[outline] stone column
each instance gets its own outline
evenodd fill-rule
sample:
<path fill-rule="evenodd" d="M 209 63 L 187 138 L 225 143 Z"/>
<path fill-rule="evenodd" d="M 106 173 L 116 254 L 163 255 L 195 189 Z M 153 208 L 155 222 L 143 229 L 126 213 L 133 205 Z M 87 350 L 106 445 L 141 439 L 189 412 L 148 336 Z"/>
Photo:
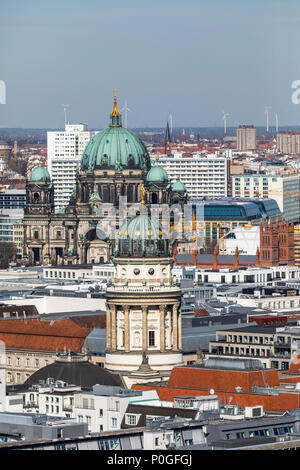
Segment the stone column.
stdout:
<path fill-rule="evenodd" d="M 107 351 L 111 350 L 111 312 L 110 307 L 107 303 L 106 312 L 106 349 Z"/>
<path fill-rule="evenodd" d="M 161 352 L 165 351 L 165 313 L 166 305 L 161 305 L 159 306 L 160 314 L 160 350 Z"/>
<path fill-rule="evenodd" d="M 117 343 L 116 342 L 117 338 L 116 323 L 116 307 L 115 305 L 111 305 L 111 347 L 113 351 L 116 351 L 117 347 Z"/>
<path fill-rule="evenodd" d="M 125 331 L 124 329 L 125 335 L 125 352 L 130 352 L 130 334 L 129 315 L 129 308 L 127 305 L 124 309 L 124 323 Z"/>
<path fill-rule="evenodd" d="M 172 349 L 174 350 L 178 350 L 178 318 L 177 314 L 178 308 L 178 304 L 174 304 L 173 307 L 173 311 L 172 326 L 173 324 L 172 333 L 172 344 L 173 342 Z"/>
<path fill-rule="evenodd" d="M 180 304 L 178 307 L 178 347 L 181 351 L 182 349 L 182 320 L 180 308 Z"/>
<path fill-rule="evenodd" d="M 147 310 L 148 310 L 147 306 L 142 306 L 142 348 L 143 350 L 147 350 L 148 348 L 148 336 L 147 317 Z"/>

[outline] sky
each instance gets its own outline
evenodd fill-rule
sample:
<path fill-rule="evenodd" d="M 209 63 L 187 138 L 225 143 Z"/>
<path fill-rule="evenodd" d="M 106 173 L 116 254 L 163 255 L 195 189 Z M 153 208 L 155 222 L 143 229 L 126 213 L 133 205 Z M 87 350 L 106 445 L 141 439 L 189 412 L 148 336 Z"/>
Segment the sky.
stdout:
<path fill-rule="evenodd" d="M 126 100 L 131 111 L 128 115 L 128 127 L 164 127 L 171 112 L 174 127 L 223 126 L 222 111 L 228 112 L 227 125 L 253 124 L 260 127 L 266 124 L 265 106 L 269 107 L 269 126 L 275 125 L 275 112 L 281 125 L 300 125 L 300 104 L 292 104 L 292 82 L 300 79 L 300 0 L 126 0 L 105 1 L 101 0 L 53 0 L 49 1 L 31 0 L 0 0 L 0 81 L 6 83 L 6 104 L 0 104 L 0 127 L 49 128 L 62 128 L 64 124 L 63 104 L 68 104 L 68 120 L 72 123 L 87 123 L 90 129 L 107 127 L 112 106 L 113 88 L 117 89 L 119 108 L 123 108 Z"/>

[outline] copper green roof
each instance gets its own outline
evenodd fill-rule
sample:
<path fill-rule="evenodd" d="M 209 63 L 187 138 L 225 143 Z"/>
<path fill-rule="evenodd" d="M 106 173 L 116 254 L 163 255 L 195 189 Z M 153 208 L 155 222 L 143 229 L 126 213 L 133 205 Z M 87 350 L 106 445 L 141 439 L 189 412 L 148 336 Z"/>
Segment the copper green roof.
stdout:
<path fill-rule="evenodd" d="M 118 254 L 122 256 L 155 257 L 164 256 L 168 256 L 168 240 L 164 237 L 162 228 L 157 219 L 144 215 L 137 215 L 125 223 L 120 232 L 118 246 Z"/>
<path fill-rule="evenodd" d="M 101 198 L 98 193 L 92 193 L 89 198 L 89 201 L 97 199 L 95 200 L 97 200 L 101 202 L 102 201 Z"/>
<path fill-rule="evenodd" d="M 151 167 L 150 158 L 147 150 L 140 138 L 127 129 L 123 128 L 121 124 L 121 115 L 115 111 L 110 115 L 110 126 L 96 134 L 87 145 L 83 153 L 81 161 L 81 170 L 88 170 L 92 171 L 96 169 L 112 168 L 120 171 L 125 168 L 137 168 L 148 171 Z"/>
<path fill-rule="evenodd" d="M 39 166 L 34 167 L 31 172 L 30 174 L 29 181 L 32 182 L 49 181 L 51 180 L 50 175 L 47 169 L 41 165 L 37 165 Z"/>
<path fill-rule="evenodd" d="M 172 191 L 181 192 L 186 192 L 186 188 L 184 184 L 179 180 L 178 180 L 172 184 Z"/>
<path fill-rule="evenodd" d="M 168 175 L 164 169 L 158 165 L 156 165 L 152 167 L 148 173 L 146 178 L 148 182 L 164 182 L 168 180 Z"/>

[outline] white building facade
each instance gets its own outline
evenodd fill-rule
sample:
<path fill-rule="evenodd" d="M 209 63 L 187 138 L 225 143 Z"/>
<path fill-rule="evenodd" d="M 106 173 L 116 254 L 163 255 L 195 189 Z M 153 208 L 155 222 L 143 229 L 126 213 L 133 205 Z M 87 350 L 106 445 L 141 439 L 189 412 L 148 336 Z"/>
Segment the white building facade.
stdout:
<path fill-rule="evenodd" d="M 228 164 L 229 160 L 225 157 L 214 154 L 195 153 L 190 156 L 180 153 L 175 152 L 172 156 L 159 155 L 159 164 L 168 174 L 171 184 L 178 179 L 185 185 L 188 195 L 192 198 L 215 197 L 226 197 L 228 186 Z M 158 156 L 153 154 L 152 157 Z"/>
<path fill-rule="evenodd" d="M 75 125 L 67 124 L 64 131 L 47 132 L 48 167 L 48 170 L 54 185 L 54 199 L 56 213 L 66 207 L 72 194 L 75 183 L 76 169 L 86 146 L 92 138 L 97 132 L 89 131 L 87 125 L 83 124 L 77 124 Z"/>

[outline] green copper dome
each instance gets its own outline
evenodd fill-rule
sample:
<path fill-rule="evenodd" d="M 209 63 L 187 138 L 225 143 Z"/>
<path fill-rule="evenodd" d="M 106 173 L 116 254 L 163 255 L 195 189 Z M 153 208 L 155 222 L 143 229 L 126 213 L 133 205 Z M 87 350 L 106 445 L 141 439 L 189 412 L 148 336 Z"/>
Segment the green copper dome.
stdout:
<path fill-rule="evenodd" d="M 168 175 L 165 170 L 161 167 L 157 165 L 154 165 L 150 170 L 147 175 L 147 182 L 163 182 L 168 181 Z"/>
<path fill-rule="evenodd" d="M 118 244 L 118 256 L 152 257 L 168 256 L 168 239 L 163 237 L 163 231 L 161 226 L 157 220 L 145 215 L 138 215 L 127 221 L 121 229 Z"/>
<path fill-rule="evenodd" d="M 116 98 L 113 111 L 110 116 L 110 126 L 95 135 L 87 145 L 83 153 L 81 161 L 81 170 L 88 170 L 92 171 L 98 169 L 112 168 L 116 170 L 121 170 L 125 168 L 137 168 L 148 171 L 151 167 L 149 154 L 143 142 L 135 135 L 130 131 L 122 127 L 121 122 L 121 116 L 117 109 Z"/>
<path fill-rule="evenodd" d="M 37 165 L 39 166 L 34 167 L 31 172 L 30 174 L 29 181 L 31 182 L 50 181 L 51 181 L 50 175 L 47 169 L 41 165 Z"/>
<path fill-rule="evenodd" d="M 184 184 L 179 180 L 177 180 L 177 181 L 173 183 L 171 188 L 173 192 L 186 192 L 186 188 Z"/>

